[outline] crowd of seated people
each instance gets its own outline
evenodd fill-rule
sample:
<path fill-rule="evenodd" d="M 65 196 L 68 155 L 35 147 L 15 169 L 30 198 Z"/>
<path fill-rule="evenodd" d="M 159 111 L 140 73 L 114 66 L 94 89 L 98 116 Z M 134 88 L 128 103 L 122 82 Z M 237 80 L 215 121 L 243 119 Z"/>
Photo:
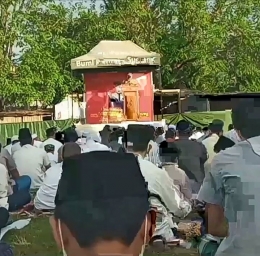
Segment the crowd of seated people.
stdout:
<path fill-rule="evenodd" d="M 192 208 L 194 195 L 199 194 L 198 199 L 205 202 L 207 206 L 205 212 L 204 218 L 209 218 L 213 222 L 206 228 L 207 232 L 213 235 L 220 234 L 226 236 L 227 234 L 217 226 L 217 218 L 224 219 L 223 210 L 225 206 L 220 204 L 224 201 L 216 201 L 219 207 L 211 206 L 216 203 L 209 193 L 213 193 L 207 186 L 212 183 L 212 167 L 222 168 L 221 161 L 228 162 L 229 157 L 237 157 L 237 153 L 229 154 L 239 144 L 224 133 L 224 123 L 219 120 L 213 120 L 207 130 L 196 128 L 196 136 L 192 136 L 193 127 L 187 120 L 181 120 L 173 127 L 156 127 L 152 125 L 134 124 L 129 124 L 126 129 L 107 125 L 98 133 L 91 130 L 80 131 L 73 127 L 59 133 L 55 128 L 51 128 L 46 131 L 46 140 L 41 142 L 26 128 L 20 129 L 18 136 L 11 138 L 7 147 L 1 148 L 0 169 L 0 214 L 3 210 L 3 217 L 7 211 L 15 211 L 20 209 L 31 201 L 31 192 L 35 190 L 34 208 L 37 213 L 48 211 L 55 211 L 59 215 L 56 210 L 62 203 L 61 195 L 57 195 L 60 180 L 64 170 L 72 169 L 71 174 L 74 170 L 84 168 L 78 162 L 85 163 L 90 168 L 92 161 L 89 157 L 94 157 L 100 167 L 104 160 L 100 156 L 117 160 L 122 162 L 108 164 L 104 166 L 103 175 L 108 179 L 110 171 L 109 166 L 120 166 L 122 173 L 129 167 L 125 165 L 131 154 L 138 165 L 138 169 L 147 187 L 149 208 L 155 209 L 157 215 L 154 232 L 151 236 L 153 243 L 165 245 L 176 238 L 176 227 L 175 218 L 183 219 L 191 212 Z M 244 131 L 245 137 L 251 138 L 254 133 L 248 134 Z M 257 151 L 253 139 L 251 146 Z M 236 117 L 237 125 L 243 128 Z M 249 150 L 246 144 L 242 150 Z M 92 181 L 98 181 L 96 176 Z M 97 167 L 97 172 L 102 173 Z M 239 151 L 241 155 L 244 151 Z M 257 163 L 258 159 L 253 159 Z"/>
<path fill-rule="evenodd" d="M 164 141 L 159 140 L 159 148 L 160 168 L 147 157 L 152 147 L 151 141 L 155 141 L 156 134 L 154 130 L 147 126 L 129 125 L 122 139 L 122 145 L 127 153 L 103 152 L 92 152 L 78 155 L 64 159 L 63 169 L 55 202 L 55 215 L 50 219 L 54 235 L 64 255 L 72 256 L 78 251 L 78 255 L 109 254 L 120 254 L 143 255 L 146 244 L 154 238 L 155 243 L 161 237 L 168 241 L 173 237 L 172 214 L 183 218 L 189 211 L 189 204 L 192 188 L 190 181 L 196 181 L 198 186 L 202 184 L 197 198 L 205 203 L 204 222 L 206 235 L 202 240 L 198 251 L 201 256 L 246 256 L 258 256 L 259 240 L 258 202 L 259 188 L 258 176 L 260 164 L 260 121 L 259 116 L 260 104 L 250 99 L 243 103 L 232 111 L 232 116 L 234 127 L 240 142 L 235 141 L 223 134 L 222 127 L 218 120 L 212 123 L 204 137 L 197 140 L 189 139 L 192 131 L 186 121 L 177 124 L 176 129 L 166 131 Z M 110 138 L 115 141 L 114 135 L 110 137 L 108 129 L 103 140 L 108 146 Z M 191 160 L 196 162 L 192 170 Z M 116 145 L 114 151 L 120 148 Z M 85 166 L 89 167 L 87 172 Z M 104 189 L 100 190 L 101 185 Z"/>

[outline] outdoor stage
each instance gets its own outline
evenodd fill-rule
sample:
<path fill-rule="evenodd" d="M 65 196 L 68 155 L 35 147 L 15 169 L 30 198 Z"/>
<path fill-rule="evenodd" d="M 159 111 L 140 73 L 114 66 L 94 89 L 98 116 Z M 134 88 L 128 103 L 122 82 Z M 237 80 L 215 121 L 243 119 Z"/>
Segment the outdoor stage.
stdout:
<path fill-rule="evenodd" d="M 81 75 L 84 79 L 85 90 L 84 101 L 86 105 L 85 111 L 86 123 L 88 127 L 93 127 L 100 130 L 104 125 L 109 124 L 113 125 L 124 126 L 129 123 L 144 122 L 154 122 L 154 110 L 153 106 L 154 98 L 154 92 L 153 73 L 160 65 L 160 56 L 156 53 L 147 51 L 130 41 L 102 41 L 86 54 L 71 60 L 71 68 L 74 73 Z"/>

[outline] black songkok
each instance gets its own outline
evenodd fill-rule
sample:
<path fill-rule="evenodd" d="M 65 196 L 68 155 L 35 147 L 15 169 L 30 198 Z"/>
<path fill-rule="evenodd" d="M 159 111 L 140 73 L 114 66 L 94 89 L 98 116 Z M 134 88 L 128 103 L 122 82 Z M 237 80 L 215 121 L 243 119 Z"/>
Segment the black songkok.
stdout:
<path fill-rule="evenodd" d="M 154 139 L 154 130 L 149 126 L 148 125 L 132 124 L 133 125 L 128 125 L 127 134 L 127 142 L 134 145 L 137 144 L 144 144 L 149 143 L 149 141 Z"/>
<path fill-rule="evenodd" d="M 30 128 L 21 128 L 19 131 L 19 132 L 18 136 L 19 140 L 30 139 L 32 139 L 31 133 L 29 129 Z"/>

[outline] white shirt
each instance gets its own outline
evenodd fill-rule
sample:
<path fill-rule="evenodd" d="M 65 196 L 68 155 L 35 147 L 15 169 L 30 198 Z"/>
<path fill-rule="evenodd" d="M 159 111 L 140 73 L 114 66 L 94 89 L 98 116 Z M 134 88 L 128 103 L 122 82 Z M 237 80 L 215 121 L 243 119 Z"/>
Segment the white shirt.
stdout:
<path fill-rule="evenodd" d="M 56 165 L 58 163 L 58 159 L 57 159 L 56 155 L 55 155 L 52 153 L 47 153 L 49 159 L 51 164 L 51 166 Z"/>
<path fill-rule="evenodd" d="M 54 151 L 55 161 L 58 162 L 58 151 L 63 145 L 62 143 L 52 138 L 48 138 L 48 139 L 41 143 L 40 148 L 44 149 L 44 146 L 48 145 L 51 144 L 49 145 L 54 145 Z"/>
<path fill-rule="evenodd" d="M 213 159 L 216 154 L 214 151 L 214 147 L 217 142 L 219 138 L 220 137 L 216 134 L 212 134 L 207 138 L 202 141 L 202 143 L 205 147 L 207 151 L 208 155 L 208 158 L 204 165 L 205 169 L 205 173 L 209 172 L 211 167 L 211 163 Z"/>
<path fill-rule="evenodd" d="M 88 139 L 85 144 L 80 144 L 80 146 L 82 150 L 83 153 L 87 152 L 96 151 L 111 151 L 111 149 L 107 147 L 107 146 L 100 143 L 93 141 L 95 140 Z"/>
<path fill-rule="evenodd" d="M 41 148 L 42 142 L 37 140 L 34 140 L 34 146 L 38 148 Z"/>
<path fill-rule="evenodd" d="M 55 149 L 54 147 L 54 152 L 57 153 L 60 147 L 64 145 L 60 142 L 52 138 L 49 138 L 43 142 L 42 143 L 40 147 L 40 148 L 44 149 L 44 146 L 49 145 L 49 144 L 54 145 Z"/>
<path fill-rule="evenodd" d="M 11 150 L 12 146 L 12 144 L 10 144 L 5 147 L 5 149 L 9 152 L 10 156 L 12 154 Z"/>
<path fill-rule="evenodd" d="M 33 146 L 28 144 L 29 145 L 25 145 L 19 150 L 14 153 L 13 158 L 15 162 L 20 175 L 26 175 L 30 176 L 31 180 L 32 180 L 31 189 L 36 189 L 40 187 L 44 178 L 45 168 L 46 166 L 50 165 L 50 161 L 47 154 L 43 149 L 37 148 Z"/>
<path fill-rule="evenodd" d="M 13 144 L 11 148 L 11 155 L 14 155 L 15 152 L 21 149 L 20 142 L 16 142 L 18 143 Z"/>
<path fill-rule="evenodd" d="M 159 147 L 157 143 L 151 140 L 148 145 L 152 147 L 151 148 L 149 152 L 148 153 L 147 157 L 144 159 L 148 159 L 146 160 L 150 161 L 156 165 L 160 165 L 161 161 L 160 163 L 159 152 Z"/>
<path fill-rule="evenodd" d="M 233 129 L 229 131 L 224 134 L 224 136 L 230 139 L 235 143 L 237 143 L 241 141 L 241 140 L 237 133 L 235 129 Z"/>
<path fill-rule="evenodd" d="M 2 164 L 0 164 L 0 207 L 4 207 L 4 208 L 8 209 L 9 205 L 8 202 L 8 186 L 9 188 L 8 179 L 8 171 L 6 167 Z"/>
<path fill-rule="evenodd" d="M 154 197 L 150 197 L 149 201 L 150 201 L 151 206 L 156 208 L 158 212 L 162 213 L 162 218 L 161 222 L 157 223 L 156 226 L 155 235 L 162 235 L 167 241 L 171 241 L 173 238 L 173 234 L 171 229 L 173 228 L 172 214 L 179 217 L 185 217 L 191 210 L 191 205 L 184 205 L 184 202 L 181 198 L 177 186 L 175 186 L 173 181 L 165 170 L 159 168 L 155 165 L 149 161 L 144 159 L 140 156 L 138 156 L 139 165 L 143 176 L 145 180 L 148 184 L 148 190 L 153 194 L 158 195 L 161 199 L 161 201 Z"/>
<path fill-rule="evenodd" d="M 34 201 L 35 208 L 39 210 L 51 210 L 55 209 L 55 198 L 59 182 L 62 172 L 62 163 L 58 163 L 53 166 L 46 171 L 45 177 L 42 184 L 36 194 Z"/>
<path fill-rule="evenodd" d="M 203 136 L 204 134 L 201 132 L 196 132 L 192 134 L 189 138 L 191 140 L 197 140 Z"/>

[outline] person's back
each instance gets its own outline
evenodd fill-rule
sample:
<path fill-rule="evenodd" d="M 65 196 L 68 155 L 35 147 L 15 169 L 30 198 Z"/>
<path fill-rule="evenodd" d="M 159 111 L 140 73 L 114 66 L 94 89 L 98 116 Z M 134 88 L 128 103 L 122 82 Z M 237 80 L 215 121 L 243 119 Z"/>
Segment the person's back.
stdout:
<path fill-rule="evenodd" d="M 205 175 L 204 168 L 204 163 L 206 162 L 207 158 L 207 153 L 205 148 L 200 142 L 194 141 L 184 138 L 185 139 L 180 138 L 179 139 L 174 142 L 174 143 L 181 153 L 180 154 L 178 164 L 181 169 L 185 171 L 185 172 L 189 178 L 190 179 L 194 180 L 200 183 L 202 183 Z"/>
<path fill-rule="evenodd" d="M 32 134 L 33 144 L 35 147 L 41 148 L 42 144 L 42 141 L 39 140 L 41 139 L 39 139 L 37 134 Z"/>
<path fill-rule="evenodd" d="M 215 157 L 212 162 L 211 174 L 217 182 L 223 182 L 225 185 L 225 193 L 227 198 L 225 202 L 219 202 L 218 195 L 214 199 L 215 204 L 219 204 L 223 205 L 229 224 L 229 235 L 220 245 L 217 255 L 226 256 L 243 256 L 245 255 L 254 256 L 258 255 L 258 251 L 260 247 L 258 242 L 260 238 L 259 232 L 260 222 L 259 217 L 251 217 L 258 215 L 254 212 L 260 207 L 258 200 L 252 200 L 249 198 L 256 198 L 260 193 L 259 180 L 260 158 L 260 152 L 256 153 L 248 140 L 237 144 L 232 147 L 218 153 Z M 205 195 L 206 192 L 200 192 L 199 199 L 211 203 L 213 199 L 207 200 L 209 195 Z M 260 136 L 258 139 L 260 145 Z M 232 193 L 229 191 L 235 191 Z M 212 186 L 213 184 L 208 185 Z"/>
<path fill-rule="evenodd" d="M 224 124 L 223 121 L 216 119 L 210 124 L 209 128 L 210 132 L 209 137 L 202 141 L 202 143 L 206 148 L 208 156 L 208 158 L 204 166 L 205 168 L 205 172 L 209 172 L 211 167 L 211 163 L 213 159 L 216 154 L 215 150 L 214 152 L 214 147 L 215 145 L 218 141 L 223 132 L 223 128 Z"/>
<path fill-rule="evenodd" d="M 18 142 L 14 143 L 11 148 L 11 155 L 13 156 L 15 152 L 21 149 L 21 146 L 19 140 Z"/>
<path fill-rule="evenodd" d="M 122 146 L 119 142 L 118 144 L 119 133 L 118 131 L 114 131 L 110 134 L 109 139 L 108 147 L 110 147 L 113 151 L 118 152 L 122 147 Z"/>
<path fill-rule="evenodd" d="M 55 198 L 58 186 L 62 171 L 62 163 L 57 163 L 50 168 L 46 171 L 44 180 L 36 194 L 34 202 L 34 205 L 37 210 L 53 210 L 55 207 Z M 62 159 L 63 159 L 79 154 L 81 154 L 81 149 L 79 145 L 75 143 L 68 143 L 63 146 L 62 153 Z"/>
<path fill-rule="evenodd" d="M 84 152 L 99 151 L 111 151 L 111 149 L 107 146 L 98 142 L 95 141 L 91 139 L 87 139 L 86 144 L 86 148 Z"/>
<path fill-rule="evenodd" d="M 38 188 L 42 182 L 44 175 L 45 167 L 49 165 L 50 163 L 49 159 L 46 152 L 42 149 L 37 148 L 31 145 L 25 145 L 18 151 L 14 153 L 13 158 L 15 162 L 20 175 L 28 175 L 32 179 L 32 183 L 31 188 Z"/>
<path fill-rule="evenodd" d="M 48 139 L 41 143 L 40 148 L 45 148 L 43 147 L 49 144 L 51 144 L 55 146 L 55 152 L 57 152 L 59 148 L 63 145 L 62 143 L 58 141 L 53 138 L 48 138 Z"/>
<path fill-rule="evenodd" d="M 205 176 L 204 165 L 207 159 L 207 152 L 205 147 L 202 143 L 195 141 L 189 139 L 192 129 L 192 127 L 190 123 L 184 120 L 178 122 L 176 127 L 179 135 L 179 139 L 174 142 L 174 144 L 178 149 L 180 151 L 180 155 L 178 160 L 178 164 L 181 169 L 185 171 L 186 175 L 189 177 L 192 187 L 193 193 L 197 193 L 199 190 Z"/>
<path fill-rule="evenodd" d="M 190 182 L 188 177 L 184 171 L 178 167 L 178 165 L 174 163 L 166 163 L 168 164 L 163 164 L 162 166 L 166 171 L 170 177 L 173 181 L 175 185 L 179 187 L 179 189 L 182 195 L 185 200 L 190 201 L 192 198 L 192 190 Z"/>
<path fill-rule="evenodd" d="M 43 148 L 47 145 L 53 145 L 54 147 L 54 154 L 56 159 L 58 160 L 58 150 L 64 145 L 61 142 L 55 139 L 55 134 L 56 130 L 53 126 L 52 128 L 48 128 L 46 131 L 46 133 L 47 139 L 41 143 L 40 148 L 45 149 Z"/>
<path fill-rule="evenodd" d="M 12 154 L 11 150 L 12 146 L 12 144 L 8 144 L 8 145 L 4 147 L 9 153 L 11 155 Z"/>
<path fill-rule="evenodd" d="M 204 182 L 198 197 L 199 200 L 206 203 L 207 215 L 207 232 L 214 236 L 227 237 L 221 242 L 215 256 L 256 256 L 259 254 L 260 224 L 259 212 L 260 206 L 259 200 L 260 190 L 259 182 L 260 182 L 259 172 L 260 166 L 260 121 L 259 117 L 260 105 L 259 99 L 248 98 L 239 101 L 232 111 L 232 120 L 235 128 L 238 132 L 238 134 L 242 141 L 226 149 L 219 152 L 213 159 L 210 172 Z"/>
<path fill-rule="evenodd" d="M 178 186 L 182 198 L 184 198 L 189 203 L 192 197 L 192 190 L 189 178 L 183 170 L 179 168 L 177 163 L 179 158 L 180 152 L 178 149 L 173 143 L 169 143 L 165 141 L 165 143 L 161 143 L 160 146 L 160 158 L 162 163 L 161 167 L 165 170 L 173 181 L 176 186 Z"/>
<path fill-rule="evenodd" d="M 149 206 L 147 186 L 141 174 L 136 158 L 131 154 L 120 154 L 113 152 L 92 152 L 80 154 L 64 160 L 62 175 L 59 184 L 57 194 L 55 201 L 56 205 L 54 215 L 49 219 L 53 230 L 54 238 L 58 237 L 61 239 L 56 240 L 64 255 L 72 256 L 109 255 L 125 255 L 142 256 L 146 245 L 151 238 L 153 234 L 156 216 L 154 211 Z M 85 166 L 90 168 L 86 171 Z M 111 172 L 103 171 L 107 169 Z M 134 190 L 132 184 L 135 184 Z"/>
<path fill-rule="evenodd" d="M 37 210 L 53 210 L 55 207 L 54 201 L 56 194 L 59 180 L 61 176 L 62 170 L 62 163 L 57 163 L 50 168 L 46 171 L 45 176 L 41 185 L 39 189 L 36 194 L 34 201 L 34 205 Z"/>
<path fill-rule="evenodd" d="M 44 173 L 50 166 L 50 162 L 46 152 L 43 149 L 35 147 L 31 144 L 33 143 L 30 132 L 27 128 L 22 128 L 19 132 L 19 137 L 20 143 L 22 147 L 14 153 L 13 158 L 20 174 L 21 175 L 27 175 L 32 179 L 31 188 L 34 189 L 39 188 L 42 182 L 44 177 Z"/>

